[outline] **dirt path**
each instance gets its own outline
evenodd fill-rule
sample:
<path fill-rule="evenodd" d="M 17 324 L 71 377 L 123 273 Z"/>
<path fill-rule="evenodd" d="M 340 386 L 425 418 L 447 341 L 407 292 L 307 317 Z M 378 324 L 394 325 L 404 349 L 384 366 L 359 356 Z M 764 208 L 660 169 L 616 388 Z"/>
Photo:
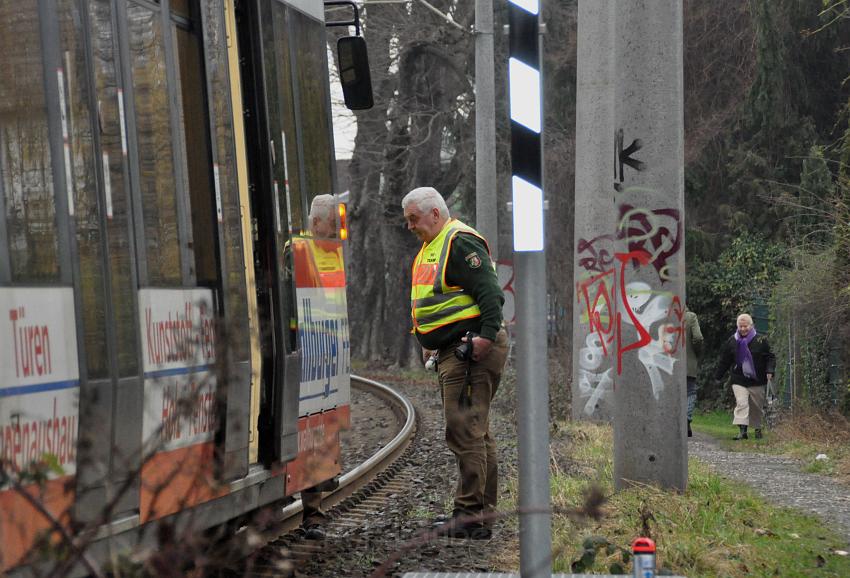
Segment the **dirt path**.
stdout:
<path fill-rule="evenodd" d="M 800 461 L 782 456 L 744 452 L 733 452 L 722 449 L 717 441 L 709 436 L 696 432 L 689 442 L 689 454 L 712 466 L 716 472 L 728 478 L 747 483 L 770 502 L 782 506 L 792 507 L 815 515 L 835 526 L 836 530 L 844 536 L 846 542 L 850 545 L 850 488 L 824 476 L 802 472 Z"/>

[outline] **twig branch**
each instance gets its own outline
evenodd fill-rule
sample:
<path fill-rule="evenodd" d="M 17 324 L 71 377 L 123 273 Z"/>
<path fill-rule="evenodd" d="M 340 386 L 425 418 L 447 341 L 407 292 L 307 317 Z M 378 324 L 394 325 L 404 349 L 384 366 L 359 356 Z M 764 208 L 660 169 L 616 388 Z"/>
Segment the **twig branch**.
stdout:
<path fill-rule="evenodd" d="M 24 488 L 18 480 L 13 480 L 13 489 L 31 505 L 40 515 L 46 519 L 68 547 L 82 562 L 88 572 L 97 577 L 104 577 L 95 563 L 89 557 L 84 550 L 75 542 L 73 538 L 54 515 L 38 500 L 29 492 Z M 61 562 L 57 568 L 62 566 Z"/>

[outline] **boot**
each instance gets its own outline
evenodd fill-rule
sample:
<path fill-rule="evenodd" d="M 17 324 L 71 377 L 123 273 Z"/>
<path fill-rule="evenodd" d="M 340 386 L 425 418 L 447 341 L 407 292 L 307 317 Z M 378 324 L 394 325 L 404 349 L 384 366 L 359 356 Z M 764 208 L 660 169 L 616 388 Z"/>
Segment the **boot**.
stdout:
<path fill-rule="evenodd" d="M 687 423 L 687 437 L 693 437 L 691 425 L 691 420 L 688 420 Z"/>
<path fill-rule="evenodd" d="M 479 540 L 489 540 L 492 536 L 492 529 L 480 521 L 475 519 L 474 515 L 464 513 L 456 510 L 451 517 L 444 517 L 438 520 L 432 526 L 432 530 L 436 531 L 439 535 L 453 538 Z"/>
<path fill-rule="evenodd" d="M 748 435 L 747 432 L 748 426 L 746 425 L 739 425 L 739 434 L 732 439 L 735 440 L 741 440 L 748 439 Z"/>

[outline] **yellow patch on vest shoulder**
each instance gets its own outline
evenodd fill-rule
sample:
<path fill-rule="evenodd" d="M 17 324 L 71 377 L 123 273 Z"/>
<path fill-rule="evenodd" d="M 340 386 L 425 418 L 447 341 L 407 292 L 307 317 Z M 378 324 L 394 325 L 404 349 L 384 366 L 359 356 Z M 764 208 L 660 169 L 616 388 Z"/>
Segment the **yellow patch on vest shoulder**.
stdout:
<path fill-rule="evenodd" d="M 464 257 L 469 267 L 473 269 L 480 268 L 482 261 L 477 252 L 473 252 Z"/>

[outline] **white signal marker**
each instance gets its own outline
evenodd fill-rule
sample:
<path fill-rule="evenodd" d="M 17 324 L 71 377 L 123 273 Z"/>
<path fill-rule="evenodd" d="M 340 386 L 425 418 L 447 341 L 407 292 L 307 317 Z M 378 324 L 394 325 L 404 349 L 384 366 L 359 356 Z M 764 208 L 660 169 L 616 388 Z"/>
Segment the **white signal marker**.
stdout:
<path fill-rule="evenodd" d="M 540 76 L 539 71 L 512 57 L 509 61 L 510 112 L 511 119 L 539 134 L 541 130 L 541 109 Z"/>
<path fill-rule="evenodd" d="M 509 2 L 525 10 L 531 14 L 536 15 L 539 13 L 539 0 L 509 0 Z"/>
<path fill-rule="evenodd" d="M 544 246 L 544 213 L 543 190 L 517 176 L 512 176 L 513 212 L 513 235 L 515 251 L 542 251 Z"/>

